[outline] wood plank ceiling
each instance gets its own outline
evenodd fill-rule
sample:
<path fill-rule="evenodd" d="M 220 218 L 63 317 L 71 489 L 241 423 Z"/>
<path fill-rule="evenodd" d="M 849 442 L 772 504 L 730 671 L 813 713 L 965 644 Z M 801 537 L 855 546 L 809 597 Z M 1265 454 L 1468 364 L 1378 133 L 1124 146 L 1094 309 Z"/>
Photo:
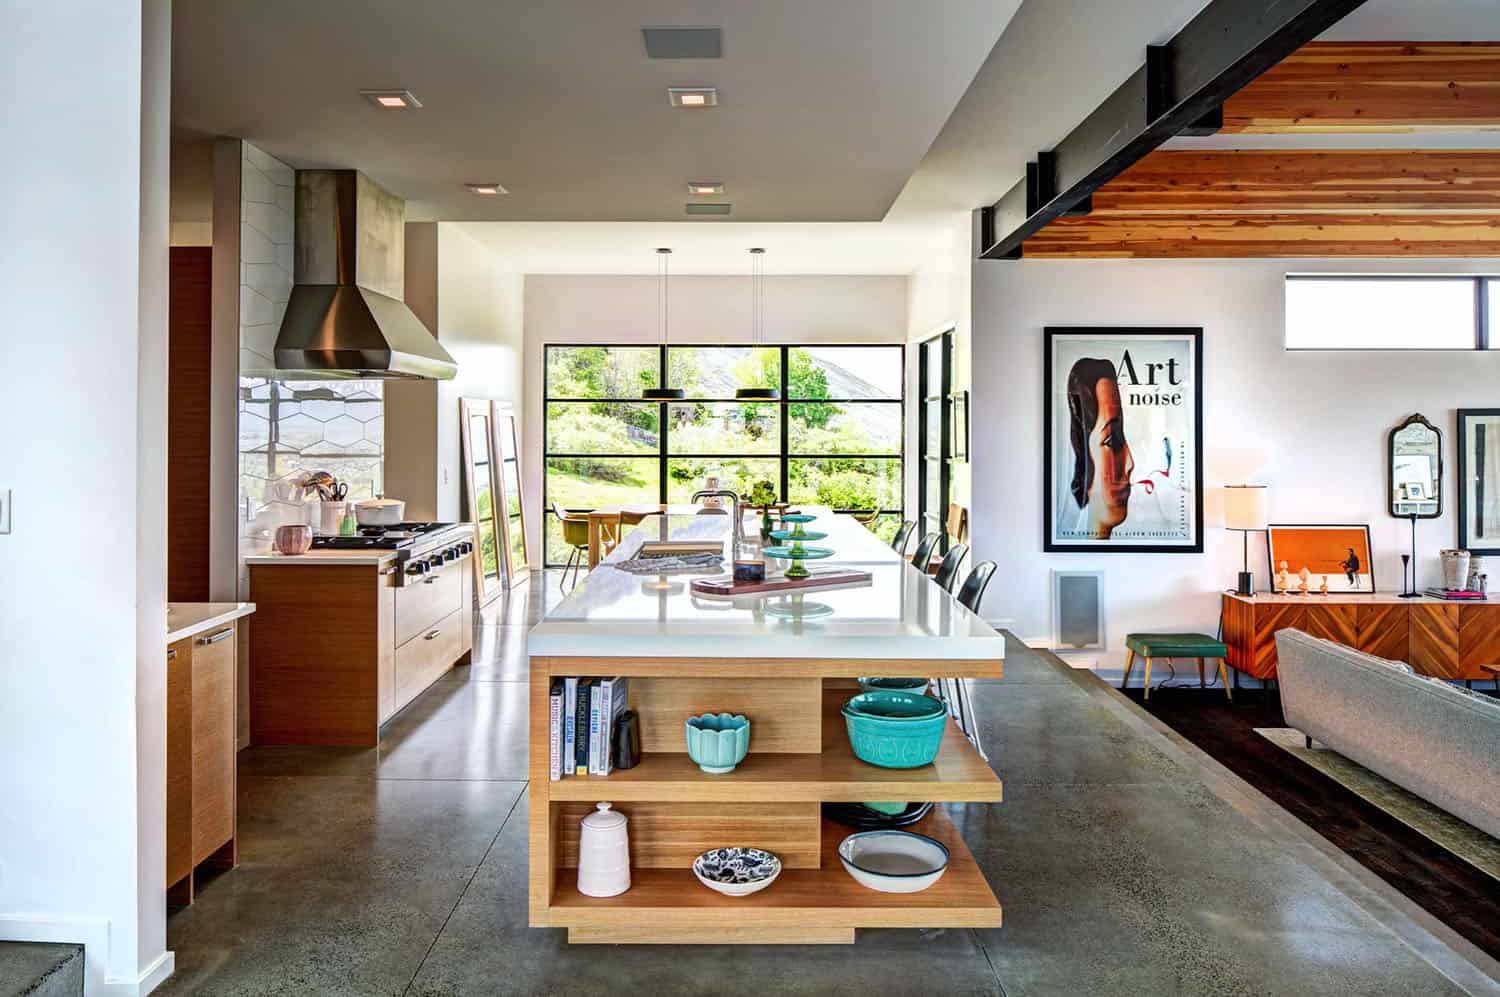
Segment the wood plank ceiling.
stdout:
<path fill-rule="evenodd" d="M 1316 149 L 1318 135 L 1353 132 L 1395 133 L 1500 130 L 1500 43 L 1312 43 L 1225 101 L 1223 133 L 1278 133 L 1308 136 L 1307 149 L 1157 150 L 1096 191 L 1089 215 L 1056 220 L 1024 243 L 1025 257 L 1221 258 L 1246 257 L 1500 256 L 1500 150 L 1400 149 Z"/>

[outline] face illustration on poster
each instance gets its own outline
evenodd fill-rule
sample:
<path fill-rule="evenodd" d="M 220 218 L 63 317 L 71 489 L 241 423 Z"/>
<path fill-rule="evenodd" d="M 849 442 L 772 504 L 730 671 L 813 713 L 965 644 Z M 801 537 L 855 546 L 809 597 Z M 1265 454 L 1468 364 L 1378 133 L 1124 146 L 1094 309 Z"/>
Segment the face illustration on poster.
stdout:
<path fill-rule="evenodd" d="M 1200 384 L 1199 329 L 1047 329 L 1048 450 L 1048 550 L 1201 551 Z"/>

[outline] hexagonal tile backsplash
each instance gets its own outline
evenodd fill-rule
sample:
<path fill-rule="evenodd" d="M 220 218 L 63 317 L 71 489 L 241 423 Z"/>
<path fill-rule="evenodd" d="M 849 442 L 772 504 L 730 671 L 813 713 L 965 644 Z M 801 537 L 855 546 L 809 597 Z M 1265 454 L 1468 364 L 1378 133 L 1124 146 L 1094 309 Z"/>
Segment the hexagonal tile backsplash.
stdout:
<path fill-rule="evenodd" d="M 349 499 L 369 498 L 383 491 L 383 387 L 380 381 L 274 381 L 257 378 L 240 379 L 239 428 L 242 521 L 250 522 L 267 500 L 273 482 L 296 478 L 309 471 L 325 470 L 349 484 Z"/>

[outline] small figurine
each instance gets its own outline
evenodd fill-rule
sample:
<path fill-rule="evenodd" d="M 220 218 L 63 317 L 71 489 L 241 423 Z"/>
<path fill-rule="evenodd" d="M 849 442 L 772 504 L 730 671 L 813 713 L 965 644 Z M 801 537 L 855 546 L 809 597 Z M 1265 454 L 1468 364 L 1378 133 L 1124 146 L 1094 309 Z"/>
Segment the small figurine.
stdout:
<path fill-rule="evenodd" d="M 1328 578 L 1327 574 L 1326 575 L 1321 576 L 1321 582 L 1319 594 L 1327 595 L 1329 591 Z"/>
<path fill-rule="evenodd" d="M 1290 587 L 1290 578 L 1288 572 L 1288 566 L 1287 561 L 1283 560 L 1279 562 L 1279 570 L 1276 576 L 1274 589 L 1277 591 L 1286 592 Z"/>
<path fill-rule="evenodd" d="M 1299 588 L 1300 595 L 1309 593 L 1309 584 L 1311 573 L 1305 565 L 1298 573 L 1298 577 L 1300 581 Z"/>

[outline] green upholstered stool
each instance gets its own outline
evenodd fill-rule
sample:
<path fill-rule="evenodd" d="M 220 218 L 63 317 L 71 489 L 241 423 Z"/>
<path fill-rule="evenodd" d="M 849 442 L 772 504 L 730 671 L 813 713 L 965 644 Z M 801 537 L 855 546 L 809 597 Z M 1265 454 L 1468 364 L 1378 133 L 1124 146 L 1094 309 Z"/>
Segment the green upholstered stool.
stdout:
<path fill-rule="evenodd" d="M 1126 636 L 1127 661 L 1121 690 L 1126 688 L 1137 654 L 1145 659 L 1145 699 L 1149 700 L 1151 671 L 1153 658 L 1196 658 L 1201 688 L 1205 686 L 1204 658 L 1217 658 L 1219 674 L 1228 698 L 1232 701 L 1226 666 L 1227 646 L 1221 641 L 1207 635 L 1192 633 L 1131 633 Z"/>

